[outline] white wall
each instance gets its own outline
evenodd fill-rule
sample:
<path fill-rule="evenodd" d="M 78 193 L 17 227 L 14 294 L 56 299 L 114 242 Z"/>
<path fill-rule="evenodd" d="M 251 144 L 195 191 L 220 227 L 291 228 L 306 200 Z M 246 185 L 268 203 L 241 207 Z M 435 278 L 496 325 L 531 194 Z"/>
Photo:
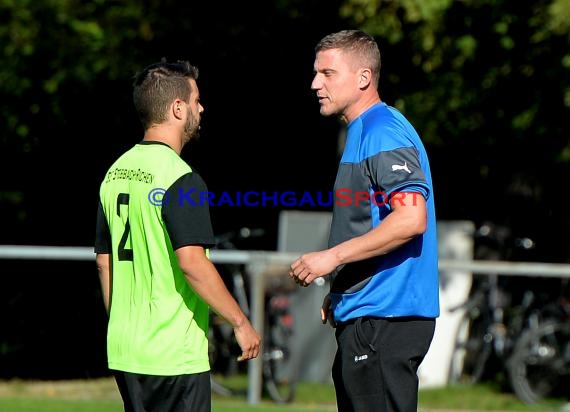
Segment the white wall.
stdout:
<path fill-rule="evenodd" d="M 440 271 L 440 316 L 437 320 L 435 335 L 427 355 L 419 369 L 420 388 L 444 386 L 447 384 L 451 356 L 459 320 L 464 310 L 449 311 L 450 307 L 458 306 L 467 299 L 472 281 L 472 273 L 459 271 Z M 473 256 L 473 243 L 474 223 L 467 221 L 440 221 L 438 225 L 438 233 L 439 255 L 440 259 L 459 260 L 471 260 Z"/>

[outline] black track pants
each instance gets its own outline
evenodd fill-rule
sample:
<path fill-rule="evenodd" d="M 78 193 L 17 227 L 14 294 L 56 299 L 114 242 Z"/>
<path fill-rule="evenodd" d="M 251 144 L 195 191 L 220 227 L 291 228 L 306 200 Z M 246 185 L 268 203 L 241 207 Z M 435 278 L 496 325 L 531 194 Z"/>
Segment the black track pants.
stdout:
<path fill-rule="evenodd" d="M 338 412 L 417 412 L 418 394 L 418 380 L 417 371 L 428 350 L 435 331 L 435 319 L 417 318 L 358 318 L 353 322 L 337 326 L 336 330 L 337 352 L 334 360 L 332 374 L 336 393 Z"/>

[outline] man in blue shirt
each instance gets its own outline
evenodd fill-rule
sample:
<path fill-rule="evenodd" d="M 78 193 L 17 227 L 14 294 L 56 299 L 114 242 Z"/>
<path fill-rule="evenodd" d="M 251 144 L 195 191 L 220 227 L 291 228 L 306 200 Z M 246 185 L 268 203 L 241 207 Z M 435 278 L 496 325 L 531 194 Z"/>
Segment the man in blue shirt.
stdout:
<path fill-rule="evenodd" d="M 347 136 L 334 187 L 335 198 L 328 249 L 304 254 L 291 265 L 290 275 L 299 285 L 306 286 L 319 277 L 331 276 L 331 289 L 324 302 L 321 312 L 323 323 L 330 321 L 336 328 L 335 334 L 338 346 L 332 372 L 339 411 L 417 411 L 418 378 L 417 371 L 431 344 L 439 311 L 438 258 L 434 197 L 429 162 L 423 143 L 412 125 L 399 111 L 383 102 L 378 91 L 380 68 L 380 51 L 373 37 L 359 30 L 346 30 L 325 36 L 317 45 L 312 87 L 319 100 L 321 114 L 325 116 L 339 115 L 346 124 Z"/>

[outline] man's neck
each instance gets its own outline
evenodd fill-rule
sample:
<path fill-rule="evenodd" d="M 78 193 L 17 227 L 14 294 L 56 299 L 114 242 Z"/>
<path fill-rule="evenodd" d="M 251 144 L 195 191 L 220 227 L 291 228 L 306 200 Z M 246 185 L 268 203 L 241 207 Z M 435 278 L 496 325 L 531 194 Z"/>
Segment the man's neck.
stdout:
<path fill-rule="evenodd" d="M 172 129 L 172 128 L 160 126 L 152 126 L 146 130 L 142 141 L 155 141 L 163 143 L 167 145 L 173 149 L 176 153 L 180 155 L 183 146 L 181 140 L 177 137 L 176 133 Z"/>
<path fill-rule="evenodd" d="M 344 114 L 344 119 L 347 124 L 358 117 L 365 112 L 371 107 L 376 104 L 381 102 L 379 95 L 375 94 L 367 97 L 363 98 L 353 105 L 348 112 Z"/>

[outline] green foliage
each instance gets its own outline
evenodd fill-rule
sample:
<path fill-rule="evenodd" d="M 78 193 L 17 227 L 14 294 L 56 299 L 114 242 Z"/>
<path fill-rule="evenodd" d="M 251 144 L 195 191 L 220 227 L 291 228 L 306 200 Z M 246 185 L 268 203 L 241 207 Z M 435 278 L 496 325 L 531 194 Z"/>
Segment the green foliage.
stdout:
<path fill-rule="evenodd" d="M 42 124 L 49 118 L 53 122 L 62 122 L 64 115 L 61 108 L 61 100 L 66 88 L 85 87 L 93 83 L 101 76 L 111 80 L 125 74 L 125 67 L 132 67 L 132 62 L 122 57 L 129 42 L 137 38 L 149 38 L 147 26 L 141 23 L 143 10 L 136 2 L 124 3 L 108 0 L 101 0 L 85 2 L 74 0 L 0 0 L 0 14 L 5 24 L 0 25 L 0 55 L 4 64 L 0 68 L 0 95 L 4 101 L 13 102 L 1 112 L 3 118 L 1 134 L 4 142 L 13 142 L 16 137 L 21 138 L 20 147 L 29 147 Z"/>
<path fill-rule="evenodd" d="M 398 67 L 404 70 L 415 72 L 420 81 L 412 87 L 402 87 L 402 94 L 408 101 L 405 108 L 430 132 L 424 137 L 429 141 L 443 143 L 442 137 L 459 138 L 465 130 L 470 131 L 483 127 L 481 119 L 489 119 L 488 115 L 470 115 L 471 110 L 484 111 L 487 106 L 481 107 L 488 95 L 503 93 L 504 88 L 500 85 L 539 81 L 552 81 L 567 77 L 568 69 L 561 63 L 568 60 L 568 35 L 570 31 L 570 1 L 564 0 L 534 2 L 524 5 L 517 2 L 497 1 L 405 0 L 393 1 L 371 0 L 347 0 L 341 9 L 341 14 L 352 19 L 358 25 L 394 47 L 404 62 Z M 526 121 L 504 119 L 517 130 L 526 130 L 533 119 L 537 117 L 541 101 L 534 99 L 528 105 L 514 110 L 513 117 L 525 117 Z M 547 69 L 549 76 L 545 79 L 543 70 L 539 71 L 540 61 L 544 59 L 560 59 L 560 66 Z M 459 124 L 447 124 L 441 121 L 462 110 L 469 119 Z M 525 87 L 512 87 L 511 93 L 524 93 Z M 558 96 L 558 104 L 566 105 L 565 100 Z M 413 98 L 414 89 L 419 90 L 420 96 Z M 434 116 L 434 111 L 442 114 Z M 502 116 L 500 105 L 498 113 Z"/>
<path fill-rule="evenodd" d="M 489 198 L 504 197 L 515 179 L 534 180 L 547 188 L 553 174 L 568 174 L 570 166 L 570 145 L 566 120 L 570 114 L 570 0 L 541 0 L 530 2 L 506 0 L 467 0 L 459 1 L 437 0 L 345 0 L 340 12 L 357 26 L 377 36 L 384 57 L 381 90 L 384 99 L 406 113 L 418 128 L 431 150 L 442 151 L 447 170 L 457 170 L 457 181 L 447 180 L 446 185 L 458 187 L 466 182 L 478 182 Z M 445 199 L 451 209 L 487 214 L 480 202 L 476 206 L 468 195 Z M 532 200 L 543 204 L 546 213 L 552 215 L 552 210 L 561 207 L 547 197 Z M 504 201 L 500 209 L 495 205 L 490 208 L 496 212 L 504 207 L 503 215 L 511 212 Z M 556 198 L 554 185 L 541 193 Z M 548 164 L 554 167 L 540 168 L 538 164 Z"/>
<path fill-rule="evenodd" d="M 382 99 L 404 111 L 418 129 L 433 155 L 435 178 L 441 172 L 451 193 L 439 211 L 446 218 L 473 218 L 473 212 L 484 214 L 481 204 L 473 202 L 470 194 L 457 195 L 454 188 L 470 184 L 484 189 L 492 200 L 507 193 L 514 179 L 534 181 L 546 187 L 540 200 L 549 209 L 562 206 L 555 201 L 556 181 L 552 176 L 567 176 L 570 171 L 570 146 L 567 123 L 570 107 L 570 0 L 538 0 L 530 2 L 511 0 L 351 0 L 326 1 L 282 0 L 255 4 L 228 2 L 221 5 L 173 0 L 0 0 L 0 97 L 5 104 L 0 108 L 0 140 L 4 148 L 0 162 L 9 160 L 24 164 L 45 155 L 51 136 L 58 136 L 59 147 L 51 149 L 56 153 L 89 128 L 90 137 L 133 129 L 125 120 L 130 109 L 130 80 L 141 65 L 165 56 L 193 55 L 198 62 L 204 53 L 205 79 L 214 91 L 222 90 L 217 101 L 228 99 L 230 87 L 236 87 L 234 94 L 252 98 L 252 102 L 241 106 L 253 107 L 265 98 L 261 84 L 292 91 L 282 95 L 291 107 L 298 107 L 298 97 L 306 98 L 309 80 L 293 81 L 299 92 L 285 83 L 306 70 L 310 77 L 311 49 L 322 34 L 343 27 L 359 27 L 378 37 L 383 57 L 381 84 Z M 258 70 L 268 76 L 262 80 L 250 74 Z M 215 94 L 203 93 L 206 100 Z M 448 178 L 448 170 L 458 171 Z M 488 202 L 491 210 L 500 209 Z"/>
<path fill-rule="evenodd" d="M 346 0 L 340 8 L 339 15 L 378 37 L 402 61 L 389 63 L 388 81 L 398 92 L 392 101 L 412 116 L 422 129 L 424 137 L 430 143 L 444 145 L 455 139 L 472 139 L 476 133 L 491 145 L 500 138 L 483 129 L 490 123 L 503 125 L 495 128 L 501 135 L 504 128 L 513 127 L 513 134 L 532 134 L 533 125 L 544 124 L 543 112 L 553 106 L 563 110 L 570 109 L 569 70 L 570 0 L 543 0 L 527 3 L 504 0 L 495 1 L 463 0 Z M 38 124 L 48 118 L 62 123 L 61 93 L 67 88 L 81 87 L 87 89 L 98 81 L 120 79 L 136 70 L 140 46 L 155 41 L 160 33 L 167 29 L 169 17 L 161 14 L 161 9 L 171 13 L 177 9 L 169 2 L 154 2 L 99 0 L 85 2 L 77 0 L 0 0 L 0 15 L 5 24 L 0 25 L 0 53 L 4 63 L 0 69 L 0 95 L 5 101 L 18 102 L 2 109 L 2 140 L 22 138 L 21 144 L 30 143 Z M 281 0 L 273 6 L 294 20 L 303 15 L 302 2 Z M 245 30 L 238 21 L 225 25 L 228 36 Z M 181 29 L 191 29 L 191 19 Z M 511 106 L 507 94 L 517 103 Z M 556 146 L 557 152 L 566 144 Z"/>
<path fill-rule="evenodd" d="M 396 1 L 374 0 L 347 0 L 339 11 L 342 17 L 352 19 L 358 26 L 372 34 L 383 38 L 392 43 L 400 43 L 406 34 L 405 25 L 425 24 L 429 27 L 434 28 L 441 25 L 441 20 L 444 13 L 449 7 L 453 0 L 400 0 Z M 427 51 L 434 48 L 434 31 L 429 29 L 418 27 L 420 34 L 426 35 L 418 41 Z"/>
<path fill-rule="evenodd" d="M 560 35 L 569 34 L 570 32 L 570 0 L 555 0 L 548 6 L 547 10 L 546 27 L 548 30 Z"/>

